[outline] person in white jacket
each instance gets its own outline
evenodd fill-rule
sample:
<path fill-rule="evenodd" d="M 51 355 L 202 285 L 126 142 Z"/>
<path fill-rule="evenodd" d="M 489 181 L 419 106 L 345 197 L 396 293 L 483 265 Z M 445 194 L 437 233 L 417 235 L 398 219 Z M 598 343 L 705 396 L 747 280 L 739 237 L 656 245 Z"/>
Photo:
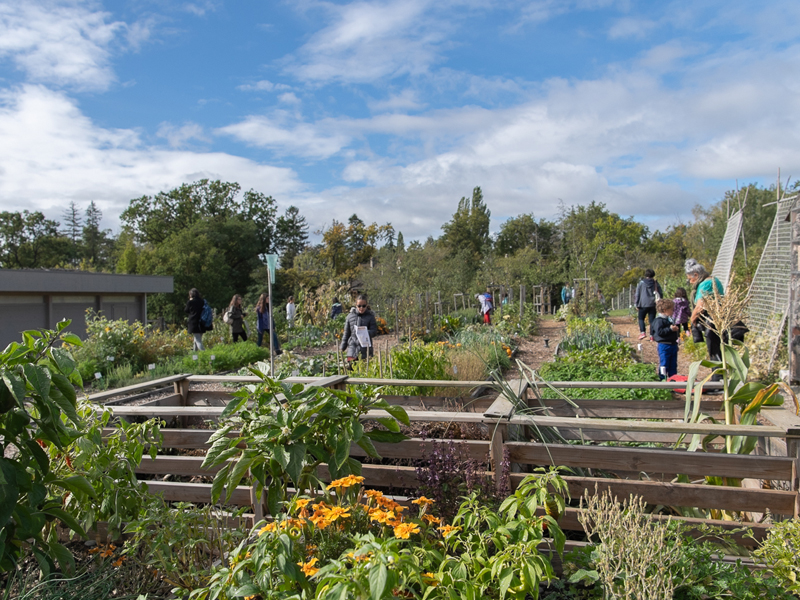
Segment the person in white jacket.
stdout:
<path fill-rule="evenodd" d="M 289 328 L 293 327 L 293 323 L 296 313 L 296 306 L 294 302 L 293 296 L 289 296 L 286 307 L 286 317 Z"/>

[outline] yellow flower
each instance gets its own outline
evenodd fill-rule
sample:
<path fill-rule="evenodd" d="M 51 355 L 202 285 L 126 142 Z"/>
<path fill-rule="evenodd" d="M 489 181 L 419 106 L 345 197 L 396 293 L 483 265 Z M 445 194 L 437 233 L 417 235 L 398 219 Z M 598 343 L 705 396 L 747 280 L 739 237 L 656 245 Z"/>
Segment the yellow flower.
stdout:
<path fill-rule="evenodd" d="M 437 528 L 439 530 L 440 530 L 445 538 L 449 536 L 460 529 L 460 527 L 456 527 L 449 525 L 444 525 Z"/>
<path fill-rule="evenodd" d="M 409 538 L 410 534 L 415 533 L 419 533 L 419 526 L 413 523 L 400 523 L 394 527 L 394 535 L 398 538 L 405 539 Z"/>
<path fill-rule="evenodd" d="M 434 523 L 438 524 L 441 523 L 441 519 L 432 515 L 426 514 L 421 516 L 421 518 L 429 524 L 433 524 Z"/>
<path fill-rule="evenodd" d="M 378 508 L 369 510 L 369 516 L 371 520 L 376 521 L 380 523 L 385 524 L 395 518 L 395 513 L 392 511 L 384 511 Z"/>
<path fill-rule="evenodd" d="M 423 506 L 429 506 L 435 503 L 435 501 L 424 496 L 421 496 L 421 497 L 417 499 L 412 501 L 412 504 L 415 504 Z"/>
<path fill-rule="evenodd" d="M 435 573 L 430 572 L 426 572 L 422 574 L 424 583 L 430 587 L 435 587 L 439 585 L 437 578 Z"/>
<path fill-rule="evenodd" d="M 370 489 L 365 491 L 363 494 L 369 498 L 381 498 L 383 497 L 383 493 L 379 491 Z"/>
<path fill-rule="evenodd" d="M 348 509 L 341 507 L 333 507 L 329 509 L 325 509 L 323 513 L 326 518 L 331 522 L 335 521 L 340 518 L 345 518 L 350 516 Z"/>
<path fill-rule="evenodd" d="M 301 568 L 306 577 L 311 577 L 319 571 L 319 568 L 315 568 L 314 565 L 318 562 L 318 558 L 313 558 L 305 563 L 297 563 Z"/>
<path fill-rule="evenodd" d="M 332 482 L 327 487 L 327 489 L 346 488 L 362 483 L 364 481 L 364 477 L 351 475 Z"/>
<path fill-rule="evenodd" d="M 259 536 L 265 533 L 274 531 L 276 528 L 276 522 L 272 522 L 267 524 L 259 530 L 258 534 Z"/>

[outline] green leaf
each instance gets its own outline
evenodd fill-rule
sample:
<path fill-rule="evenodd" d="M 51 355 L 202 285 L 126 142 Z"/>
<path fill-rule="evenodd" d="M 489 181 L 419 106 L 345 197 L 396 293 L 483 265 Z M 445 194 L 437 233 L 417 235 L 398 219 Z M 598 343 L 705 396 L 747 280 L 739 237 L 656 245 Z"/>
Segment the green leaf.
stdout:
<path fill-rule="evenodd" d="M 50 461 L 48 456 L 41 447 L 35 440 L 29 439 L 25 441 L 25 445 L 34 457 L 41 471 L 46 476 L 49 472 Z"/>
<path fill-rule="evenodd" d="M 364 450 L 368 457 L 373 458 L 380 458 L 380 457 L 371 440 L 365 435 L 359 439 L 356 443 Z"/>
<path fill-rule="evenodd" d="M 407 413 L 402 406 L 394 405 L 388 405 L 383 409 L 387 412 L 398 421 L 407 426 L 411 424 Z"/>
<path fill-rule="evenodd" d="M 389 431 L 395 433 L 400 432 L 400 427 L 397 421 L 391 418 L 377 418 L 377 421 L 382 425 Z"/>
<path fill-rule="evenodd" d="M 287 448 L 289 456 L 289 460 L 285 470 L 289 476 L 296 485 L 299 484 L 302 471 L 305 464 L 305 460 L 307 449 L 307 445 L 300 443 L 296 443 L 291 445 Z"/>
<path fill-rule="evenodd" d="M 507 593 L 513 579 L 514 573 L 514 568 L 507 566 L 500 571 L 499 585 L 500 593 L 500 597 L 504 598 Z"/>
<path fill-rule="evenodd" d="M 57 542 L 49 542 L 49 548 L 50 554 L 54 555 L 61 569 L 68 574 L 73 574 L 75 570 L 75 562 L 72 553 L 63 545 Z"/>
<path fill-rule="evenodd" d="M 228 463 L 216 474 L 212 483 L 211 492 L 212 500 L 213 504 L 218 502 L 224 488 L 230 466 Z"/>
<path fill-rule="evenodd" d="M 61 338 L 65 344 L 74 345 L 79 347 L 83 347 L 83 341 L 76 335 L 72 333 L 65 334 Z"/>
<path fill-rule="evenodd" d="M 16 373 L 3 369 L 2 376 L 3 380 L 17 402 L 18 406 L 22 409 L 26 395 L 26 387 L 24 382 Z"/>
<path fill-rule="evenodd" d="M 372 599 L 379 600 L 383 598 L 387 585 L 388 574 L 386 566 L 382 563 L 378 563 L 371 568 L 369 574 L 370 595 Z"/>
<path fill-rule="evenodd" d="M 64 479 L 57 479 L 52 481 L 51 483 L 75 493 L 81 493 L 93 498 L 97 497 L 96 491 L 86 478 L 80 475 L 75 475 Z"/>
<path fill-rule="evenodd" d="M 282 469 L 286 470 L 288 466 L 290 459 L 290 455 L 288 451 L 286 446 L 279 444 L 275 444 L 272 448 L 272 456 L 280 465 Z"/>
<path fill-rule="evenodd" d="M 81 427 L 82 421 L 77 412 L 75 403 L 69 401 L 60 391 L 57 387 L 53 386 L 50 391 L 50 400 L 60 408 L 73 424 L 77 427 Z"/>
<path fill-rule="evenodd" d="M 349 455 L 350 447 L 350 440 L 343 436 L 338 439 L 336 445 L 334 456 L 334 463 L 337 470 L 340 469 L 347 459 Z"/>
<path fill-rule="evenodd" d="M 232 439 L 224 436 L 221 436 L 214 441 L 211 447 L 208 451 L 201 466 L 204 468 L 215 466 L 225 460 L 225 459 L 220 456 L 226 451 L 232 447 L 237 450 L 236 445 L 237 440 Z"/>
<path fill-rule="evenodd" d="M 248 398 L 247 396 L 243 396 L 243 397 L 236 399 L 231 400 L 225 407 L 221 415 L 221 418 L 226 418 L 239 411 L 242 407 L 246 405 Z"/>
<path fill-rule="evenodd" d="M 234 589 L 231 593 L 232 597 L 238 598 L 242 597 L 255 596 L 260 593 L 261 589 L 251 584 L 246 584 Z"/>
<path fill-rule="evenodd" d="M 48 507 L 42 509 L 42 512 L 58 519 L 71 529 L 83 537 L 86 537 L 86 533 L 73 515 L 70 514 L 58 507 Z"/>
<path fill-rule="evenodd" d="M 268 509 L 271 515 L 276 516 L 280 514 L 281 508 L 281 502 L 283 498 L 283 488 L 278 480 L 274 480 L 268 489 L 267 500 Z"/>
<path fill-rule="evenodd" d="M 366 432 L 365 436 L 374 441 L 381 443 L 397 443 L 410 438 L 402 433 L 397 433 L 380 430 L 373 430 Z"/>
<path fill-rule="evenodd" d="M 249 468 L 256 457 L 252 455 L 243 454 L 230 471 L 227 484 L 227 499 L 229 500 Z"/>
<path fill-rule="evenodd" d="M 69 375 L 75 368 L 75 362 L 70 353 L 62 348 L 52 348 L 50 352 L 50 356 L 55 365 L 61 373 L 58 374 Z"/>
<path fill-rule="evenodd" d="M 50 392 L 51 382 L 51 376 L 49 370 L 41 366 L 32 364 L 23 364 L 22 368 L 28 382 L 39 396 L 44 399 L 48 398 Z"/>

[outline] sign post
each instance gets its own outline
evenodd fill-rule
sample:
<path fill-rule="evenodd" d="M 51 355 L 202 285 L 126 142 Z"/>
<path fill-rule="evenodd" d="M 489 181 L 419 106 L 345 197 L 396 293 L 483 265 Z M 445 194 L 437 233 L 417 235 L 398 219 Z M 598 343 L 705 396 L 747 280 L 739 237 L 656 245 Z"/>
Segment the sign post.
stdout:
<path fill-rule="evenodd" d="M 275 377 L 274 362 L 274 354 L 275 350 L 273 340 L 276 335 L 274 331 L 274 323 L 272 305 L 272 285 L 275 278 L 275 272 L 278 256 L 273 254 L 266 255 L 267 263 L 268 287 L 268 321 L 270 329 L 269 334 L 270 360 L 270 377 Z"/>

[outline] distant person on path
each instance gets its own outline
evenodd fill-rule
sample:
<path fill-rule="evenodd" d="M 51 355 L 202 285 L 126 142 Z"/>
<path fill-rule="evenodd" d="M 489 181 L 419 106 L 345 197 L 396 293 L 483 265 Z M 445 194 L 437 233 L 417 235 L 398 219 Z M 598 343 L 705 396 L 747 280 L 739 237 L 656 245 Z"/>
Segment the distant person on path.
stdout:
<path fill-rule="evenodd" d="M 714 295 L 723 296 L 725 291 L 721 281 L 709 274 L 703 265 L 699 264 L 695 259 L 688 259 L 685 263 L 685 272 L 695 291 L 695 307 L 690 317 L 691 325 L 696 342 L 704 333 L 709 359 L 715 361 L 721 361 L 721 340 L 719 334 L 715 330 L 706 310 L 706 299 Z M 712 375 L 712 381 L 721 381 L 721 375 Z"/>
<path fill-rule="evenodd" d="M 293 326 L 296 313 L 296 306 L 294 302 L 293 296 L 289 296 L 286 306 L 286 316 L 288 325 L 291 329 Z"/>
<path fill-rule="evenodd" d="M 337 297 L 333 297 L 333 304 L 330 312 L 329 319 L 333 319 L 339 315 L 343 313 L 343 308 Z"/>
<path fill-rule="evenodd" d="M 205 349 L 202 342 L 202 336 L 205 331 L 201 318 L 204 306 L 204 301 L 197 288 L 192 288 L 189 292 L 189 299 L 185 307 L 185 312 L 188 316 L 187 330 L 193 337 L 193 350 L 203 351 Z"/>
<path fill-rule="evenodd" d="M 275 332 L 274 320 L 270 318 L 269 305 L 269 294 L 262 293 L 256 305 L 257 321 L 257 346 L 262 347 L 263 337 L 265 332 L 271 332 L 273 349 L 276 355 L 282 354 L 277 336 Z"/>
<path fill-rule="evenodd" d="M 678 287 L 675 292 L 674 305 L 673 321 L 686 332 L 689 328 L 689 318 L 691 312 L 686 291 L 683 287 Z"/>
<path fill-rule="evenodd" d="M 488 294 L 476 294 L 476 298 L 479 303 L 479 314 L 482 318 L 484 324 L 491 325 L 491 312 L 493 311 L 493 307 L 491 299 L 491 295 L 487 293 Z"/>
<path fill-rule="evenodd" d="M 361 293 L 356 300 L 356 304 L 351 310 L 346 319 L 340 349 L 347 352 L 348 369 L 352 367 L 352 362 L 373 355 L 372 339 L 377 333 L 377 322 L 373 311 L 369 308 L 367 297 Z"/>
<path fill-rule="evenodd" d="M 656 300 L 663 297 L 663 292 L 659 283 L 654 278 L 656 273 L 651 269 L 646 269 L 645 276 L 638 284 L 634 296 L 634 305 L 638 310 L 638 322 L 640 331 L 639 340 L 647 338 L 645 322 L 645 317 L 648 317 L 648 322 L 651 326 L 656 316 Z"/>
<path fill-rule="evenodd" d="M 571 292 L 569 287 L 565 285 L 562 288 L 561 292 L 561 296 L 562 304 L 565 304 L 564 305 L 569 303 L 571 299 Z"/>
<path fill-rule="evenodd" d="M 656 303 L 657 316 L 651 326 L 651 335 L 658 344 L 659 364 L 659 378 L 663 380 L 677 374 L 678 342 L 680 327 L 673 321 L 674 301 L 669 299 L 659 299 Z"/>
<path fill-rule="evenodd" d="M 223 321 L 230 325 L 233 342 L 236 343 L 240 338 L 244 341 L 247 341 L 247 334 L 244 322 L 245 313 L 242 306 L 242 297 L 236 293 L 232 298 L 230 303 L 224 314 Z"/>

